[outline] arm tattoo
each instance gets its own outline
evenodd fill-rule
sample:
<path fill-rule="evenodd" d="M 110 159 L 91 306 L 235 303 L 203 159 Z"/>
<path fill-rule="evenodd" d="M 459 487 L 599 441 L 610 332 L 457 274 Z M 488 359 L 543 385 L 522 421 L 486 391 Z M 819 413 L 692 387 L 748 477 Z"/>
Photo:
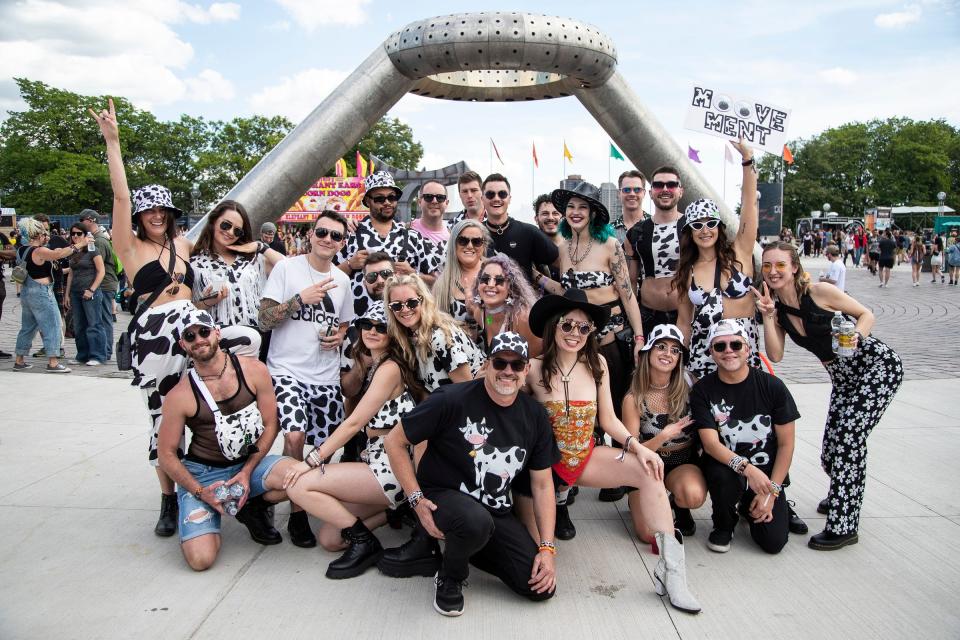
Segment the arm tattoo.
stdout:
<path fill-rule="evenodd" d="M 622 248 L 619 245 L 615 247 L 615 254 L 611 266 L 611 271 L 614 278 L 623 293 L 625 301 L 633 298 L 633 289 L 630 283 L 630 279 L 628 271 L 626 267 L 624 255 Z"/>
<path fill-rule="evenodd" d="M 279 303 L 270 299 L 264 298 L 261 302 L 258 318 L 260 328 L 265 331 L 270 331 L 292 316 L 299 306 L 293 297 L 285 303 Z"/>

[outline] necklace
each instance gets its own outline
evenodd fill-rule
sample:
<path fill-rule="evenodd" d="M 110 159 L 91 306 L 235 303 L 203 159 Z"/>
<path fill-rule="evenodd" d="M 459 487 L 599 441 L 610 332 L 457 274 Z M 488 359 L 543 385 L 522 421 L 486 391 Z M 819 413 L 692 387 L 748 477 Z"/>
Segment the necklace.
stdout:
<path fill-rule="evenodd" d="M 224 353 L 224 362 L 223 366 L 221 370 L 218 374 L 214 375 L 200 376 L 200 379 L 205 381 L 208 380 L 220 379 L 225 372 L 229 358 Z"/>
<path fill-rule="evenodd" d="M 574 248 L 572 243 L 568 242 L 568 255 L 573 266 L 577 266 L 586 259 L 592 248 L 593 244 L 593 236 L 588 234 L 588 242 L 587 247 L 583 255 L 578 258 L 576 256 L 576 251 Z M 577 241 L 577 246 L 579 246 L 579 235 Z"/>
<path fill-rule="evenodd" d="M 569 385 L 571 379 L 570 375 L 580 360 L 578 358 L 565 373 L 559 366 L 557 367 L 561 374 L 561 378 L 564 388 L 566 415 L 568 419 L 570 414 Z"/>
<path fill-rule="evenodd" d="M 670 386 L 669 381 L 668 383 L 662 386 L 657 386 L 651 383 L 650 385 L 650 389 L 657 390 L 664 390 L 666 389 Z"/>
<path fill-rule="evenodd" d="M 512 220 L 509 217 L 506 222 L 500 225 L 494 224 L 487 219 L 484 220 L 484 223 L 490 231 L 498 235 L 503 235 L 504 231 L 508 228 Z"/>

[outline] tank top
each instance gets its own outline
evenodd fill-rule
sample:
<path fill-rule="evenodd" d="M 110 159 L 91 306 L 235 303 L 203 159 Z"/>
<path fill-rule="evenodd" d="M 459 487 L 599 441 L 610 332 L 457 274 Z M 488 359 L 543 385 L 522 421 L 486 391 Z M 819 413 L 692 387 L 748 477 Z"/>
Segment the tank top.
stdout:
<path fill-rule="evenodd" d="M 185 423 L 192 433 L 190 444 L 185 459 L 215 467 L 231 466 L 242 463 L 245 459 L 229 460 L 222 456 L 215 431 L 215 420 L 213 414 L 192 378 L 188 378 L 198 409 L 194 415 L 186 419 Z M 233 414 L 256 401 L 256 396 L 250 389 L 246 382 L 237 355 L 227 353 L 231 363 L 237 375 L 238 387 L 235 393 L 228 398 L 216 402 L 222 414 Z"/>
<path fill-rule="evenodd" d="M 801 296 L 799 309 L 794 308 L 777 301 L 776 306 L 778 322 L 794 343 L 810 352 L 823 362 L 828 362 L 833 360 L 837 357 L 832 348 L 832 331 L 831 322 L 835 313 L 824 310 L 815 303 L 808 292 Z M 800 334 L 789 319 L 789 315 L 800 318 L 806 335 Z M 844 316 L 848 321 L 850 317 Z"/>
<path fill-rule="evenodd" d="M 26 252 L 24 259 L 28 276 L 35 280 L 47 278 L 53 279 L 53 265 L 52 261 L 46 261 L 39 265 L 36 264 L 32 261 L 31 256 L 36 247 L 29 247 Z"/>

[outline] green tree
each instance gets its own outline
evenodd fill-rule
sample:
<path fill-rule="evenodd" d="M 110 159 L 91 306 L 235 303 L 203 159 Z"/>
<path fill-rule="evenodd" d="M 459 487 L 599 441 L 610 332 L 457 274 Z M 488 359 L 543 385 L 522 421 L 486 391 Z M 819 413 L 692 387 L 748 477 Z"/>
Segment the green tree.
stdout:
<path fill-rule="evenodd" d="M 358 150 L 367 161 L 372 153 L 395 168 L 409 170 L 416 170 L 423 156 L 423 148 L 421 144 L 414 140 L 412 128 L 396 118 L 391 119 L 385 117 L 380 119 L 366 135 L 344 155 L 348 170 L 348 175 L 356 175 L 355 158 Z"/>

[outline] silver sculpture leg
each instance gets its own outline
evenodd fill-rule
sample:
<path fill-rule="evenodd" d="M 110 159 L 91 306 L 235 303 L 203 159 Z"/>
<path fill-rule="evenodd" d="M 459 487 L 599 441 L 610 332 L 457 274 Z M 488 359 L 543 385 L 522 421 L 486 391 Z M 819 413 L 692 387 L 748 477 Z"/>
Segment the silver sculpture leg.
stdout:
<path fill-rule="evenodd" d="M 325 172 L 375 125 L 378 120 L 413 87 L 416 82 L 400 74 L 382 47 L 378 45 L 372 54 L 347 78 L 300 124 L 292 131 L 247 174 L 224 198 L 238 201 L 247 209 L 253 229 L 257 231 L 263 222 L 278 220 L 308 189 Z M 206 215 L 187 233 L 190 239 L 195 240 L 206 221 Z"/>

